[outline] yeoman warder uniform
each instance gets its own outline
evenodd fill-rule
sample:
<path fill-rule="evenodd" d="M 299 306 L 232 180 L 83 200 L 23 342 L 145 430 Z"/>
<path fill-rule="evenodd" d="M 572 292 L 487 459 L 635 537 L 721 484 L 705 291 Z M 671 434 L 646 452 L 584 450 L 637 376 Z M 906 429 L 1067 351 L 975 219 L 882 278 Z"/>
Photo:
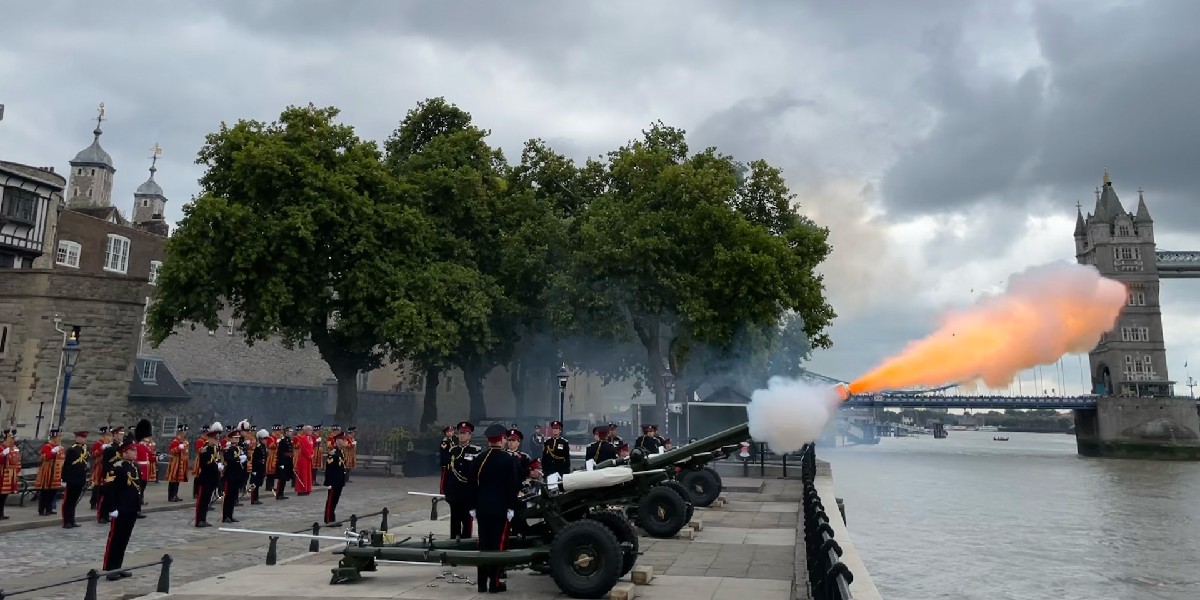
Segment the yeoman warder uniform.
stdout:
<path fill-rule="evenodd" d="M 65 458 L 64 449 L 60 444 L 60 429 L 51 429 L 48 433 L 48 440 L 41 448 L 39 452 L 40 462 L 36 476 L 34 488 L 38 491 L 39 501 L 39 515 L 51 515 L 56 513 L 53 509 L 54 500 L 63 484 L 61 478 Z"/>
<path fill-rule="evenodd" d="M 186 437 L 189 426 L 181 423 L 177 428 L 176 437 L 168 444 L 169 461 L 166 476 L 168 483 L 168 502 L 181 502 L 179 495 L 180 484 L 188 481 L 188 476 L 191 446 Z"/>

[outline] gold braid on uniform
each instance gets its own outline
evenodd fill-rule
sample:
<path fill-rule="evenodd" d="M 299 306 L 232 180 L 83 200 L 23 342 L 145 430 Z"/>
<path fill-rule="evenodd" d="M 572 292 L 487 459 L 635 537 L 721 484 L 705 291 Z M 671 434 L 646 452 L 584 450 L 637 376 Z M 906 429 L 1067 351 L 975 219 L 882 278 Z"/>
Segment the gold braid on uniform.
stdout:
<path fill-rule="evenodd" d="M 70 464 L 73 465 L 86 464 L 87 452 L 83 452 Z"/>
<path fill-rule="evenodd" d="M 142 490 L 139 479 L 134 477 L 133 473 L 127 473 L 127 484 L 135 490 L 140 493 Z"/>
<path fill-rule="evenodd" d="M 489 448 L 487 453 L 482 460 L 479 465 L 477 469 L 476 476 L 476 481 L 478 482 L 480 476 L 483 468 L 491 454 L 494 450 L 493 448 Z"/>
<path fill-rule="evenodd" d="M 454 449 L 461 448 L 463 449 L 458 453 L 461 458 L 464 451 L 465 453 L 465 446 L 461 446 L 451 450 L 451 459 L 449 465 L 449 469 L 454 476 L 462 483 L 468 483 L 468 480 L 465 476 L 458 472 L 455 464 L 456 458 L 454 455 Z"/>
<path fill-rule="evenodd" d="M 594 452 L 593 460 L 598 461 L 599 452 L 601 448 L 601 444 L 608 443 L 602 440 L 595 443 L 596 449 Z"/>
<path fill-rule="evenodd" d="M 564 457 L 556 455 L 553 451 L 552 448 L 557 445 L 556 441 L 553 437 L 552 439 L 547 441 L 544 445 L 543 452 L 547 454 L 552 458 L 556 460 L 562 460 Z"/>

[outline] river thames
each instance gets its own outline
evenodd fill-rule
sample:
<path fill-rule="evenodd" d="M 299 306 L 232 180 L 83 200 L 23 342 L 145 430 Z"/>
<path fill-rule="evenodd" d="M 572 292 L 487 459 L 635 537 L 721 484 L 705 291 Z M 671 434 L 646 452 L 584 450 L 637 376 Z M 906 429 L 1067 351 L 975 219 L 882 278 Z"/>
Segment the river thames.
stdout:
<path fill-rule="evenodd" d="M 885 600 L 926 600 L 932 598 L 995 600 L 1194 600 L 1200 597 L 1200 464 L 1082 458 L 1075 454 L 1075 438 L 1071 435 L 952 431 L 947 439 L 936 440 L 929 436 L 884 439 L 878 446 L 818 447 L 818 457 L 832 462 L 836 491 L 845 499 L 848 524 L 852 538 Z M 1011 437 L 1009 442 L 992 441 L 995 434 Z"/>

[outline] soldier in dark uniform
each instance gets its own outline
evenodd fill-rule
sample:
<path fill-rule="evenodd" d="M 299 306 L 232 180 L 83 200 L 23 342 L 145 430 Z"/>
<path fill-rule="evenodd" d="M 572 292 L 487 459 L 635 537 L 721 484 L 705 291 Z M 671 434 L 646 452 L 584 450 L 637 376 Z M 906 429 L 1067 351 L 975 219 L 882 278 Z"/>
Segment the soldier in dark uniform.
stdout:
<path fill-rule="evenodd" d="M 665 448 L 668 440 L 660 435 L 659 434 L 658 426 L 656 424 L 652 426 L 652 433 L 653 437 L 658 441 L 659 446 Z"/>
<path fill-rule="evenodd" d="M 439 493 L 445 494 L 446 478 L 450 462 L 451 450 L 455 445 L 454 435 L 452 427 L 448 426 L 443 429 L 444 436 L 439 445 L 439 463 L 441 471 L 441 477 L 439 485 Z"/>
<path fill-rule="evenodd" d="M 544 471 L 547 476 L 554 473 L 564 475 L 570 472 L 571 468 L 570 446 L 568 442 L 561 437 L 563 426 L 562 421 L 552 421 L 550 425 L 551 437 L 544 442 L 540 460 Z"/>
<path fill-rule="evenodd" d="M 274 494 L 277 500 L 287 499 L 289 497 L 283 494 L 287 483 L 293 479 L 294 460 L 293 429 L 285 427 L 283 435 L 277 441 L 276 459 L 275 486 Z"/>
<path fill-rule="evenodd" d="M 326 526 L 339 525 L 336 516 L 336 508 L 347 480 L 345 447 L 347 442 L 343 434 L 337 433 L 329 438 L 333 446 L 326 454 L 324 462 L 324 486 L 328 487 L 327 499 L 324 514 L 324 521 Z"/>
<path fill-rule="evenodd" d="M 472 537 L 472 518 L 470 514 L 473 501 L 473 491 L 469 473 L 470 460 L 482 450 L 470 442 L 474 427 L 471 423 L 464 421 L 457 425 L 458 443 L 451 448 L 445 494 L 446 502 L 450 505 L 450 536 L 456 539 L 463 539 Z"/>
<path fill-rule="evenodd" d="M 516 428 L 512 428 L 507 431 L 505 435 L 505 449 L 517 459 L 520 467 L 519 471 L 523 479 L 528 470 L 533 458 L 521 450 L 523 439 L 523 434 Z"/>
<path fill-rule="evenodd" d="M 249 484 L 251 505 L 259 505 L 263 503 L 259 500 L 260 490 L 264 484 L 266 477 L 267 453 L 267 445 L 265 441 L 270 435 L 265 429 L 260 431 L 255 435 L 258 441 L 251 455 L 250 461 L 251 465 L 250 482 Z"/>
<path fill-rule="evenodd" d="M 119 426 L 112 429 L 113 440 L 102 452 L 101 459 L 102 465 L 101 478 L 103 482 L 97 512 L 97 522 L 103 524 L 109 523 L 108 513 L 112 511 L 109 501 L 111 497 L 107 494 L 108 478 L 114 465 L 120 458 L 118 448 L 122 445 L 125 438 L 124 428 Z"/>
<path fill-rule="evenodd" d="M 75 522 L 76 508 L 81 498 L 90 471 L 87 458 L 89 454 L 86 444 L 89 431 L 75 431 L 75 443 L 66 450 L 62 475 L 62 483 L 65 489 L 63 504 L 61 510 L 63 528 L 70 528 L 81 527 Z"/>
<path fill-rule="evenodd" d="M 586 456 L 588 460 L 592 460 L 597 463 L 616 458 L 617 454 L 616 447 L 607 440 L 608 426 L 597 426 L 593 428 L 594 442 L 586 448 Z"/>
<path fill-rule="evenodd" d="M 225 468 L 222 455 L 217 443 L 218 431 L 209 430 L 204 433 L 205 445 L 197 452 L 198 470 L 195 478 L 198 488 L 194 518 L 194 527 L 211 527 L 206 519 L 209 508 L 220 481 L 221 473 Z"/>
<path fill-rule="evenodd" d="M 225 468 L 223 472 L 224 480 L 222 508 L 222 523 L 235 523 L 239 521 L 234 518 L 234 509 L 237 504 L 238 494 L 247 479 L 246 462 L 249 460 L 244 451 L 241 442 L 241 432 L 235 428 L 229 432 L 228 436 L 230 443 L 224 451 L 224 460 Z"/>
<path fill-rule="evenodd" d="M 651 424 L 644 424 L 642 427 L 642 435 L 637 437 L 634 445 L 634 449 L 640 449 L 649 454 L 656 454 L 661 447 L 660 438 L 654 435 L 655 426 Z"/>
<path fill-rule="evenodd" d="M 479 522 L 479 550 L 484 551 L 504 550 L 508 541 L 510 524 L 519 505 L 520 482 L 522 478 L 518 459 L 503 449 L 505 430 L 500 424 L 492 424 L 485 432 L 490 447 L 468 461 L 469 469 L 468 476 L 474 492 L 474 513 Z M 506 591 L 506 584 L 501 581 L 504 569 L 499 566 L 479 566 L 477 574 L 478 591 L 495 593 Z"/>
<path fill-rule="evenodd" d="M 106 477 L 106 494 L 109 499 L 106 503 L 109 511 L 106 515 L 111 522 L 102 565 L 103 570 L 112 572 L 107 575 L 108 581 L 133 576 L 130 571 L 121 570 L 125 552 L 140 511 L 142 495 L 140 471 L 134 463 L 137 457 L 136 441 L 149 436 L 151 427 L 149 421 L 143 420 L 135 428 L 135 435 L 128 437 L 117 446 L 118 457 Z"/>
<path fill-rule="evenodd" d="M 624 441 L 618 434 L 618 424 L 610 422 L 608 425 L 609 429 L 606 438 L 615 448 L 620 446 Z"/>

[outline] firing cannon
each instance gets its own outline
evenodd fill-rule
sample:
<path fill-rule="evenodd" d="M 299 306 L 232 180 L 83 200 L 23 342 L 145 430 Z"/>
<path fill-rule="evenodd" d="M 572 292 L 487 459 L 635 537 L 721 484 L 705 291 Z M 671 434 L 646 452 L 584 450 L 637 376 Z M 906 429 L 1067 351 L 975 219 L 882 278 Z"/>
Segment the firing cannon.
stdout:
<path fill-rule="evenodd" d="M 345 532 L 345 547 L 334 551 L 342 557 L 332 572 L 332 584 L 360 579 L 363 572 L 375 572 L 380 564 L 408 564 L 462 566 L 501 566 L 507 569 L 528 569 L 549 574 L 564 593 L 574 598 L 602 598 L 635 566 L 639 548 L 638 535 L 632 520 L 655 537 L 672 537 L 689 521 L 691 508 L 680 483 L 672 479 L 675 465 L 706 465 L 710 455 L 746 438 L 749 426 L 742 425 L 661 454 L 633 456 L 629 463 L 571 473 L 552 481 L 530 485 L 521 495 L 525 506 L 515 522 L 524 521 L 524 526 L 514 528 L 504 551 L 480 551 L 477 539 L 435 539 L 434 534 L 401 538 L 387 531 Z M 434 507 L 440 495 L 420 494 L 434 497 Z M 233 530 L 248 533 L 272 534 L 245 530 Z"/>

